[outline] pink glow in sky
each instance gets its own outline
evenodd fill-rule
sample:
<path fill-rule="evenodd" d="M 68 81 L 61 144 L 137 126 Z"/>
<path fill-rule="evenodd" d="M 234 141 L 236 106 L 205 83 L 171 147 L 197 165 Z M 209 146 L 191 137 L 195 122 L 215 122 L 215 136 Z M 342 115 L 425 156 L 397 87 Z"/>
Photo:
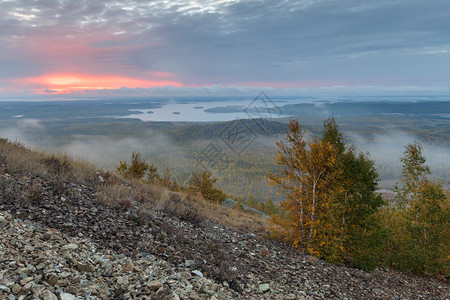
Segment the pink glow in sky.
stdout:
<path fill-rule="evenodd" d="M 338 1 L 307 0 L 289 1 L 270 0 L 254 1 L 224 0 L 180 1 L 155 0 L 151 1 L 130 0 L 122 1 L 107 0 L 85 1 L 22 0 L 0 1 L 0 97 L 9 94 L 75 93 L 104 90 L 171 87 L 184 88 L 204 87 L 207 94 L 218 87 L 242 87 L 288 89 L 305 89 L 339 86 L 351 88 L 363 86 L 450 89 L 450 19 L 445 12 L 450 11 L 450 1 L 438 1 L 432 5 L 420 0 Z"/>
<path fill-rule="evenodd" d="M 120 89 L 121 87 L 136 88 L 148 88 L 166 86 L 174 86 L 179 87 L 183 85 L 177 81 L 164 80 L 164 78 L 169 76 L 166 74 L 160 74 L 161 79 L 147 80 L 118 76 L 102 75 L 92 75 L 72 73 L 62 73 L 60 74 L 50 74 L 42 76 L 18 79 L 14 82 L 18 86 L 25 87 L 33 90 L 34 93 L 41 93 L 62 94 L 74 92 L 80 92 L 92 90 L 115 89 Z"/>

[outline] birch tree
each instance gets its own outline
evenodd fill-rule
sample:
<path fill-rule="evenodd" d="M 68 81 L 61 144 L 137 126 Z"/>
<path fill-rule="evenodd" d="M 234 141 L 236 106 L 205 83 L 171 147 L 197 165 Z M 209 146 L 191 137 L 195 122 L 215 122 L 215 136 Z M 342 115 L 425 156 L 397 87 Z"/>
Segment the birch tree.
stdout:
<path fill-rule="evenodd" d="M 283 237 L 312 253 L 333 262 L 340 263 L 347 257 L 354 257 L 355 264 L 368 268 L 373 268 L 376 264 L 376 260 L 372 259 L 370 264 L 361 261 L 366 260 L 372 253 L 362 246 L 367 244 L 371 246 L 378 229 L 376 225 L 375 215 L 382 202 L 381 197 L 375 194 L 377 183 L 377 174 L 372 161 L 363 154 L 359 153 L 352 147 L 347 147 L 334 119 L 330 119 L 324 122 L 323 136 L 320 140 L 316 139 L 307 142 L 303 131 L 296 121 L 291 121 L 289 125 L 290 131 L 285 139 L 277 143 L 278 148 L 277 165 L 282 167 L 280 174 L 269 174 L 272 181 L 279 185 L 286 198 L 280 203 L 281 207 L 287 214 L 287 218 L 283 219 L 279 217 L 272 218 L 273 225 L 271 229 L 274 235 Z"/>
<path fill-rule="evenodd" d="M 274 183 L 279 184 L 287 198 L 279 204 L 288 215 L 284 221 L 279 217 L 273 217 L 273 230 L 278 234 L 292 241 L 296 247 L 300 246 L 313 252 L 316 250 L 316 233 L 321 230 L 321 216 L 327 208 L 330 200 L 328 190 L 333 179 L 330 172 L 335 164 L 336 152 L 330 143 L 313 139 L 307 144 L 304 134 L 297 121 L 290 121 L 289 126 L 289 132 L 285 140 L 277 143 L 278 149 L 278 155 L 276 159 L 276 164 L 282 166 L 281 174 L 268 174 Z"/>

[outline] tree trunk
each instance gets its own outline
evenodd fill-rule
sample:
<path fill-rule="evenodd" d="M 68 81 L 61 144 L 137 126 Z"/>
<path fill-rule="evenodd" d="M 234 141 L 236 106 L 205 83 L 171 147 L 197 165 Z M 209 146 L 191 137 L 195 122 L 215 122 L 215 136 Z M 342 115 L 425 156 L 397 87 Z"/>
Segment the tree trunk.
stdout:
<path fill-rule="evenodd" d="M 314 178 L 313 182 L 312 197 L 312 206 L 311 219 L 311 223 L 309 235 L 308 242 L 309 243 L 312 238 L 312 236 L 314 228 L 315 210 L 316 202 L 316 184 L 317 182 Z"/>

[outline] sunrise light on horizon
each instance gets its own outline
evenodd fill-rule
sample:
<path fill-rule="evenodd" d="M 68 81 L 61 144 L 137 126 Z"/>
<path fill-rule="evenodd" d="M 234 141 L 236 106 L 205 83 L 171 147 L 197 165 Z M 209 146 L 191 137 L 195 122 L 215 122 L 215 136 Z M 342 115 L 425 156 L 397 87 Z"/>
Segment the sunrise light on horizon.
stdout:
<path fill-rule="evenodd" d="M 123 87 L 134 88 L 148 88 L 166 86 L 172 86 L 179 87 L 183 85 L 175 81 L 154 79 L 156 80 L 145 80 L 120 76 L 100 75 L 92 75 L 71 73 L 62 73 L 60 74 L 51 74 L 37 77 L 25 78 L 17 80 L 15 84 L 19 86 L 32 87 L 33 93 L 40 94 L 64 94 L 78 92 L 88 92 L 94 90 L 106 90 L 119 89 Z"/>
<path fill-rule="evenodd" d="M 148 93 L 165 87 L 167 92 L 195 90 L 207 94 L 214 90 L 246 92 L 264 88 L 305 90 L 322 88 L 367 89 L 417 91 L 450 92 L 450 37 L 447 32 L 450 25 L 450 2 L 436 1 L 433 5 L 417 0 L 367 2 L 363 1 L 277 1 L 273 0 L 255 1 L 167 1 L 159 0 L 150 2 L 105 0 L 80 2 L 70 1 L 0 1 L 0 98 L 10 95 L 29 95 L 113 92 L 125 87 L 128 93 L 145 89 Z"/>

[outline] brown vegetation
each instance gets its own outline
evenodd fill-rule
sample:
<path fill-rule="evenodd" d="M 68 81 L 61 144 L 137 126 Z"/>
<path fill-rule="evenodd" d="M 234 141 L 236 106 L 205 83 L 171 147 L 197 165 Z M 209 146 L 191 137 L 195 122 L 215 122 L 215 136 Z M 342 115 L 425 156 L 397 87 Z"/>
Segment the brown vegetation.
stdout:
<path fill-rule="evenodd" d="M 6 139 L 0 138 L 0 163 L 4 164 L 7 168 L 9 173 L 17 173 L 26 174 L 30 173 L 47 178 L 53 178 L 57 176 L 58 180 L 67 180 L 79 183 L 91 183 L 95 181 L 96 168 L 91 164 L 80 159 L 75 159 L 70 157 L 65 154 L 50 154 L 35 150 L 31 150 L 19 143 L 11 143 Z"/>
<path fill-rule="evenodd" d="M 168 212 L 188 221 L 198 222 L 202 219 L 207 218 L 226 226 L 230 226 L 234 228 L 246 228 L 260 232 L 264 231 L 267 222 L 260 217 L 222 207 L 220 204 L 211 203 L 196 193 L 170 191 L 162 182 L 148 183 L 135 178 L 121 177 L 113 173 L 99 170 L 93 165 L 83 160 L 72 158 L 65 154 L 51 154 L 35 150 L 31 150 L 19 143 L 12 143 L 5 139 L 0 139 L 0 163 L 6 167 L 8 173 L 32 174 L 54 180 L 61 180 L 97 186 L 98 199 L 108 205 L 126 208 L 136 207 L 139 211 L 152 208 Z M 30 198 L 38 198 L 38 192 L 34 189 L 29 191 Z"/>
<path fill-rule="evenodd" d="M 70 181 L 95 186 L 98 194 L 97 199 L 105 204 L 126 209 L 134 208 L 143 213 L 147 209 L 151 208 L 167 212 L 189 222 L 198 223 L 205 219 L 209 219 L 220 224 L 238 229 L 247 228 L 254 231 L 264 232 L 267 221 L 257 216 L 222 207 L 220 204 L 212 203 L 196 193 L 184 192 L 173 192 L 162 182 L 149 183 L 135 178 L 121 177 L 113 173 L 97 169 L 94 165 L 80 159 L 74 159 L 65 154 L 51 154 L 35 150 L 31 150 L 19 143 L 12 143 L 5 139 L 0 139 L 0 162 L 7 170 L 0 169 L 0 173 L 5 171 L 9 173 L 31 174 L 53 180 Z M 29 198 L 39 200 L 39 194 L 38 187 L 33 187 L 28 192 Z"/>

